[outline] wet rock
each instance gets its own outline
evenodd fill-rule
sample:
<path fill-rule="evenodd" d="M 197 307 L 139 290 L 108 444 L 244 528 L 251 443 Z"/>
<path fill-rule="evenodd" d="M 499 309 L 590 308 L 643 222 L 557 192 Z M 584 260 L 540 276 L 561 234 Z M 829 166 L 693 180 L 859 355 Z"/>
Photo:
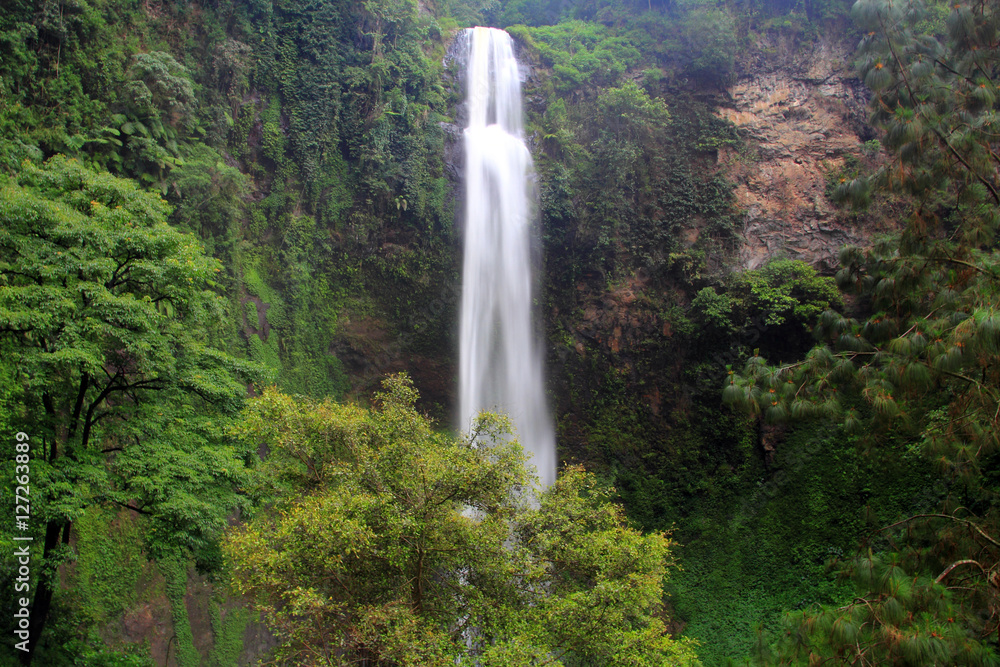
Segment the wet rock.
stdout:
<path fill-rule="evenodd" d="M 769 467 L 773 465 L 778 446 L 783 441 L 786 428 L 783 424 L 770 424 L 760 423 L 760 444 L 764 454 L 765 460 L 765 464 Z"/>
<path fill-rule="evenodd" d="M 867 100 L 864 87 L 847 65 L 855 45 L 823 37 L 814 44 L 804 45 L 774 37 L 765 37 L 757 54 L 748 55 L 737 80 L 729 89 L 733 104 L 718 113 L 734 123 L 757 149 L 757 160 L 746 160 L 735 150 L 719 151 L 720 168 L 736 183 L 736 203 L 746 212 L 743 221 L 743 242 L 739 252 L 739 268 L 754 269 L 777 257 L 799 259 L 828 272 L 836 267 L 839 248 L 845 244 L 865 244 L 870 234 L 863 226 L 845 224 L 824 194 L 827 174 L 843 167 L 847 156 L 860 156 L 871 131 L 865 121 Z"/>

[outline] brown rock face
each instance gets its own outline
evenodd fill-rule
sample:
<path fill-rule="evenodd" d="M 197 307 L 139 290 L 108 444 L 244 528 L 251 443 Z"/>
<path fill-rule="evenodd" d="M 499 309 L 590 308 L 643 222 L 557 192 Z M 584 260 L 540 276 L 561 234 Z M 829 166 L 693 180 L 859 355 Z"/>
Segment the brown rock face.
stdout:
<path fill-rule="evenodd" d="M 577 287 L 578 297 L 582 306 L 583 318 L 572 327 L 577 338 L 575 349 L 581 356 L 585 356 L 584 340 L 603 347 L 615 355 L 623 351 L 632 352 L 641 349 L 651 340 L 662 336 L 669 336 L 669 324 L 661 322 L 655 308 L 648 299 L 641 297 L 649 279 L 644 276 L 632 276 L 619 285 L 606 291 L 594 290 L 582 282 Z"/>
<path fill-rule="evenodd" d="M 348 398 L 369 397 L 380 389 L 381 382 L 389 374 L 405 371 L 410 374 L 420 394 L 418 407 L 436 419 L 446 423 L 451 416 L 450 406 L 455 403 L 456 379 L 455 361 L 449 350 L 443 350 L 444 354 L 433 356 L 409 354 L 406 350 L 406 335 L 394 334 L 387 323 L 375 318 L 367 317 L 339 322 L 339 333 L 330 346 L 330 351 L 342 361 L 351 378 L 351 390 Z"/>
<path fill-rule="evenodd" d="M 755 269 L 773 258 L 799 259 L 828 272 L 836 267 L 838 250 L 845 244 L 864 244 L 869 234 L 864 229 L 842 222 L 824 194 L 827 174 L 840 170 L 848 156 L 861 156 L 863 140 L 871 138 L 865 120 L 866 92 L 849 65 L 855 44 L 821 37 L 815 44 L 799 45 L 776 39 L 770 43 L 766 37 L 743 66 L 743 73 L 729 90 L 733 105 L 718 112 L 744 131 L 756 156 L 748 157 L 731 148 L 719 153 L 720 166 L 736 184 L 737 204 L 746 211 L 743 229 L 744 242 L 738 254 L 741 268 Z"/>

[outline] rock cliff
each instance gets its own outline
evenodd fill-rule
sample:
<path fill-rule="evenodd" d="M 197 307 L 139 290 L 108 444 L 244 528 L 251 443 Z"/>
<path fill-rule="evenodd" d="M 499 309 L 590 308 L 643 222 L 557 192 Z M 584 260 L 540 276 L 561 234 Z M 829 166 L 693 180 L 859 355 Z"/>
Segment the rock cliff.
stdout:
<path fill-rule="evenodd" d="M 855 45 L 850 38 L 821 37 L 813 43 L 798 43 L 787 37 L 765 37 L 744 56 L 735 81 L 728 89 L 730 102 L 719 109 L 719 115 L 737 125 L 749 144 L 741 150 L 727 148 L 719 152 L 719 165 L 736 185 L 737 204 L 743 211 L 743 241 L 738 253 L 739 268 L 754 269 L 777 257 L 803 260 L 828 273 L 837 267 L 837 252 L 844 244 L 864 244 L 870 233 L 869 226 L 839 216 L 825 194 L 828 179 L 843 171 L 848 162 L 865 158 L 864 142 L 874 137 L 866 122 L 867 91 L 855 75 L 850 64 Z"/>

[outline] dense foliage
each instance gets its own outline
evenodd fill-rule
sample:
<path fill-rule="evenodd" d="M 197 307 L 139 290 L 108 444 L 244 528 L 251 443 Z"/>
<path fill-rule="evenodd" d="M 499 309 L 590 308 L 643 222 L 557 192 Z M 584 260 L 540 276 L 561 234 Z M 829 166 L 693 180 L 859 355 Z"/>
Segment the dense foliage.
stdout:
<path fill-rule="evenodd" d="M 0 188 L 0 285 L 0 332 L 4 349 L 18 359 L 11 381 L 20 400 L 11 420 L 31 433 L 34 463 L 27 467 L 33 519 L 44 522 L 44 552 L 36 562 L 47 570 L 34 589 L 30 646 L 34 651 L 45 626 L 53 593 L 55 568 L 65 557 L 73 523 L 90 507 L 114 504 L 149 518 L 148 549 L 155 555 L 167 552 L 193 553 L 218 537 L 228 513 L 243 503 L 235 493 L 243 463 L 243 453 L 221 444 L 212 420 L 238 411 L 248 381 L 261 377 L 253 368 L 206 343 L 219 326 L 218 296 L 212 290 L 219 263 L 204 256 L 200 242 L 168 226 L 166 202 L 129 181 L 91 171 L 75 161 L 57 156 L 40 168 L 25 163 L 18 180 Z"/>
<path fill-rule="evenodd" d="M 235 588 L 253 597 L 279 638 L 278 664 L 346 665 L 361 662 L 372 665 L 697 665 L 690 643 L 670 640 L 661 617 L 663 579 L 671 563 L 671 540 L 660 532 L 643 535 L 628 526 L 621 509 L 581 470 L 567 470 L 552 487 L 535 497 L 537 480 L 527 472 L 520 446 L 505 437 L 503 422 L 484 414 L 467 440 L 438 435 L 414 408 L 416 393 L 406 377 L 391 377 L 372 411 L 335 403 L 302 404 L 271 390 L 251 403 L 237 434 L 249 443 L 263 441 L 273 448 L 263 467 L 263 485 L 280 490 L 271 509 L 230 535 L 225 546 Z"/>
<path fill-rule="evenodd" d="M 865 664 L 995 664 L 998 660 L 992 640 L 998 633 L 996 574 L 1000 562 L 994 473 L 1000 430 L 996 408 L 1000 392 L 1000 331 L 996 234 L 1000 218 L 997 117 L 997 87 L 1000 76 L 1000 17 L 992 3 L 957 4 L 947 16 L 942 39 L 926 33 L 926 16 L 920 3 L 864 0 L 854 7 L 858 18 L 870 31 L 862 42 L 858 71 L 873 91 L 872 122 L 882 129 L 892 161 L 874 175 L 842 184 L 840 194 L 861 202 L 870 188 L 891 188 L 909 195 L 904 230 L 866 250 L 845 248 L 838 282 L 858 294 L 861 309 L 855 316 L 824 312 L 816 332 L 822 342 L 800 362 L 775 367 L 754 356 L 741 374 L 732 376 L 725 391 L 729 401 L 771 421 L 820 415 L 841 417 L 849 429 L 867 432 L 871 447 L 895 433 L 897 444 L 886 452 L 898 457 L 899 447 L 917 449 L 937 464 L 943 482 L 937 505 L 883 526 L 869 542 L 869 550 L 844 566 L 858 587 L 855 600 L 845 606 L 804 612 L 793 619 L 792 633 L 777 646 L 782 660 L 834 658 Z"/>
<path fill-rule="evenodd" d="M 34 528 L 47 565 L 32 572 L 51 603 L 35 664 L 138 665 L 169 658 L 184 666 L 236 664 L 252 614 L 220 595 L 197 597 L 221 576 L 220 531 L 236 509 L 249 521 L 224 546 L 240 578 L 282 640 L 275 657 L 294 664 L 313 646 L 401 664 L 461 656 L 500 665 L 549 654 L 569 664 L 659 664 L 672 650 L 689 660 L 691 646 L 662 632 L 697 637 L 705 664 L 748 657 L 756 624 L 773 630 L 779 611 L 828 604 L 797 618 L 764 660 L 907 658 L 903 647 L 930 661 L 989 659 L 982 633 L 994 631 L 990 404 L 995 408 L 992 348 L 996 166 L 995 16 L 989 4 L 867 7 L 861 78 L 877 93 L 874 120 L 893 162 L 870 181 L 913 209 L 908 232 L 869 251 L 849 251 L 841 283 L 862 289 L 845 300 L 810 266 L 782 259 L 753 271 L 730 272 L 741 216 L 718 158 L 722 149 L 753 163 L 753 140 L 717 116 L 728 86 L 778 42 L 791 55 L 818 39 L 849 32 L 846 0 L 536 0 L 198 1 L 6 1 L 0 14 L 0 175 L 3 198 L 0 301 L 0 429 L 26 430 L 40 443 Z M 584 462 L 596 477 L 572 471 L 533 508 L 506 492 L 525 478 L 512 445 L 483 451 L 431 430 L 400 383 L 371 411 L 324 398 L 366 399 L 386 371 L 408 367 L 422 391 L 421 410 L 449 415 L 460 230 L 454 230 L 458 86 L 445 52 L 459 27 L 479 23 L 507 26 L 531 72 L 524 91 L 538 186 L 544 272 L 541 293 L 562 459 Z M 824 561 L 850 553 L 861 533 L 915 513 L 930 515 L 877 533 L 845 584 L 824 573 Z M 759 410 L 720 414 L 718 388 L 726 370 L 750 357 L 752 370 L 734 381 Z M 875 439 L 823 424 L 770 425 L 781 414 L 840 413 Z M 851 167 L 831 177 L 831 193 L 863 200 L 870 187 Z M 166 645 L 134 628 L 149 608 L 174 634 Z M 769 401 L 766 357 L 799 399 Z M 262 376 L 278 384 L 238 417 L 248 382 Z M 313 609 L 344 634 L 322 636 L 291 609 Z M 854 358 L 856 375 L 833 383 L 822 364 Z M 481 524 L 454 512 L 458 500 L 486 503 Z M 663 572 L 674 556 L 685 566 L 666 581 L 673 597 L 662 601 Z M 831 344 L 801 365 L 815 330 Z M 516 526 L 509 553 L 501 549 L 500 518 Z M 970 572 L 971 594 L 941 588 Z M 457 495 L 435 508 L 427 500 L 447 486 Z M 586 517 L 588 532 L 573 532 L 568 516 Z M 478 579 L 463 578 L 460 559 L 476 566 Z M 674 524 L 683 549 L 661 535 Z M 347 553 L 348 537 L 371 549 Z M 930 476 L 936 456 L 947 476 Z M 853 655 L 845 641 L 868 642 Z M 594 631 L 596 608 L 608 622 Z M 426 488 L 414 469 L 435 477 Z M 515 573 L 532 586 L 510 586 Z"/>

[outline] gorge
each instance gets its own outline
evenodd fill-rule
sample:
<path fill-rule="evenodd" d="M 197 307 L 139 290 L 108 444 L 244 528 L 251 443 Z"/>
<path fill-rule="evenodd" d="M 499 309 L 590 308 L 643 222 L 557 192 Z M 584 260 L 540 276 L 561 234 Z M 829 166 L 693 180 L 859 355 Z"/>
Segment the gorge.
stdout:
<path fill-rule="evenodd" d="M 523 0 L 41 1 L 8 3 L 0 17 L 0 432 L 31 436 L 31 515 L 24 529 L 0 523 L 0 541 L 33 536 L 31 621 L 36 665 L 191 667 L 350 660 L 382 665 L 591 664 L 997 664 L 999 533 L 996 515 L 998 321 L 997 8 L 988 1 L 789 0 Z M 528 478 L 492 420 L 481 434 L 495 449 L 471 447 L 457 435 L 482 408 L 506 412 L 549 490 L 519 504 Z M 0 603 L 17 609 L 13 577 L 0 576 Z M 4 643 L 0 666 L 28 660 Z M 14 517 L 14 486 L 1 502 Z M 8 548 L 0 572 L 16 571 Z"/>

